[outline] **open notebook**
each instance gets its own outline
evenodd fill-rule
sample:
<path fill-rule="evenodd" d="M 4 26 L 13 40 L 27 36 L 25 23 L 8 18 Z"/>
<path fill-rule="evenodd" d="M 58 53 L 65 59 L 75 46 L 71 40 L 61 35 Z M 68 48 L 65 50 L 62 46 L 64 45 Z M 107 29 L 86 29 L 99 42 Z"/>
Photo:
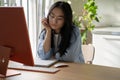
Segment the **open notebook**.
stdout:
<path fill-rule="evenodd" d="M 36 57 L 34 62 L 35 66 L 45 67 L 49 67 L 56 63 L 58 60 L 54 59 L 48 60 L 43 60 L 37 57 L 37 59 Z"/>

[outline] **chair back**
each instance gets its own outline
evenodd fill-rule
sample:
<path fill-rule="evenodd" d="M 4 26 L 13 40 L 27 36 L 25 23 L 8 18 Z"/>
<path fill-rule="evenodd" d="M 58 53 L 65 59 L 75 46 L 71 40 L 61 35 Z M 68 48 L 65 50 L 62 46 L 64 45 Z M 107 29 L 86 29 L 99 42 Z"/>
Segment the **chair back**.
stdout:
<path fill-rule="evenodd" d="M 95 52 L 95 48 L 92 44 L 88 44 L 86 45 L 82 45 L 82 51 L 84 58 L 86 64 L 92 64 L 94 57 Z"/>

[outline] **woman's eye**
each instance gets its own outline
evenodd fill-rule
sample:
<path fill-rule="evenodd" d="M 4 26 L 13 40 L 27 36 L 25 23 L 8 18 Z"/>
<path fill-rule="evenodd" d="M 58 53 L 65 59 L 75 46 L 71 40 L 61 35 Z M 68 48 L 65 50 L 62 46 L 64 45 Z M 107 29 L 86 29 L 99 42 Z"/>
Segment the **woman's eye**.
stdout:
<path fill-rule="evenodd" d="M 63 18 L 59 18 L 56 20 L 63 20 Z"/>
<path fill-rule="evenodd" d="M 62 20 L 62 18 L 58 18 L 58 20 Z"/>
<path fill-rule="evenodd" d="M 54 18 L 54 16 L 52 15 L 49 16 L 52 18 Z"/>

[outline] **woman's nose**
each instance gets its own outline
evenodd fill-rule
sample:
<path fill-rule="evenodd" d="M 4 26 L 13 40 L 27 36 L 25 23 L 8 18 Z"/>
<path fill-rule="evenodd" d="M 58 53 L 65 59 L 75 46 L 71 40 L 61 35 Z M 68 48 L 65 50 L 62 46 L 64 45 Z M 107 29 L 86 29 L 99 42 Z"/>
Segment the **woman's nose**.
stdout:
<path fill-rule="evenodd" d="M 57 21 L 54 17 L 53 22 L 54 25 L 55 23 L 56 25 Z"/>

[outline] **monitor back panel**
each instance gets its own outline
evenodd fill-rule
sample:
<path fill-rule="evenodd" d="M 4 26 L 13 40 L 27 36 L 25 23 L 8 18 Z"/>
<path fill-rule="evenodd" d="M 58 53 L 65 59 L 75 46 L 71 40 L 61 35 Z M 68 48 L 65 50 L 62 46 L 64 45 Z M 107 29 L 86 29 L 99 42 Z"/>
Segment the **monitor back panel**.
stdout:
<path fill-rule="evenodd" d="M 29 37 L 28 31 L 26 23 L 26 21 L 24 13 L 23 7 L 0 7 L 0 46 L 3 46 L 8 47 L 12 49 L 12 53 L 13 53 L 10 58 L 12 60 L 23 63 L 26 65 L 34 65 L 34 61 L 33 60 L 31 47 Z"/>

